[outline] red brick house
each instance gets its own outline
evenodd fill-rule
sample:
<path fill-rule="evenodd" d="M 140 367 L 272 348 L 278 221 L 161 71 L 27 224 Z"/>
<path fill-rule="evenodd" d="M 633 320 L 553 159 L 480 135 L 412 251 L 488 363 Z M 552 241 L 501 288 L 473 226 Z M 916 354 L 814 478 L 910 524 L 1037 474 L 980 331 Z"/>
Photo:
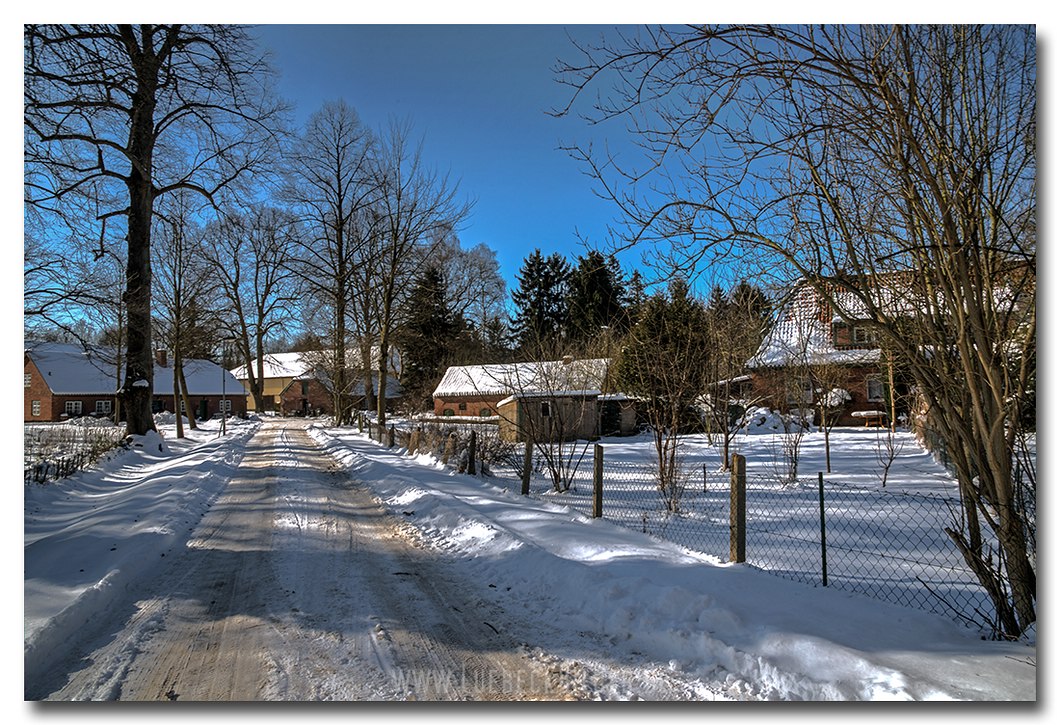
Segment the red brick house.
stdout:
<path fill-rule="evenodd" d="M 291 380 L 279 394 L 279 413 L 284 416 L 298 415 L 303 416 L 332 415 L 333 411 L 333 387 L 325 375 L 317 370 L 310 371 Z M 387 411 L 392 411 L 402 396 L 402 388 L 395 376 L 388 376 L 386 390 Z M 355 409 L 363 408 L 364 396 L 364 385 L 362 380 L 358 379 L 352 383 L 350 395 Z M 378 374 L 374 373 L 373 392 L 378 395 Z"/>
<path fill-rule="evenodd" d="M 837 425 L 861 425 L 908 414 L 909 382 L 898 377 L 882 354 L 869 323 L 859 324 L 858 306 L 852 302 L 842 315 L 809 284 L 800 284 L 794 291 L 789 302 L 782 308 L 756 353 L 746 364 L 750 380 L 745 396 L 759 404 L 785 412 L 794 408 L 812 408 L 825 394 L 836 399 Z"/>
<path fill-rule="evenodd" d="M 113 349 L 66 343 L 47 343 L 27 342 L 24 347 L 24 422 L 55 422 L 83 416 L 112 417 L 116 406 L 116 390 L 119 386 L 118 355 Z M 234 415 L 246 415 L 246 392 L 236 378 L 219 366 L 207 360 L 190 359 L 184 362 L 184 374 L 194 415 L 201 419 L 212 417 L 224 408 Z M 164 353 L 156 356 L 152 407 L 153 412 L 174 411 L 182 405 L 173 400 L 173 369 L 167 366 Z"/>

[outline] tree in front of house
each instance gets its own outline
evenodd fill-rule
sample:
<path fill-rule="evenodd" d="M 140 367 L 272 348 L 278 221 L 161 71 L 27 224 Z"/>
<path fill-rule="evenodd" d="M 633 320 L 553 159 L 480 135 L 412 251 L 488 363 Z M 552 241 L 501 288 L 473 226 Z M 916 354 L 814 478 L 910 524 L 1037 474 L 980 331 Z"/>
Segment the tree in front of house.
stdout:
<path fill-rule="evenodd" d="M 528 352 L 534 352 L 543 340 L 564 336 L 569 318 L 569 282 L 572 267 L 558 252 L 545 257 L 538 248 L 525 259 L 517 277 L 517 287 L 511 295 L 515 311 L 511 324 L 511 332 L 515 346 L 519 349 Z"/>
<path fill-rule="evenodd" d="M 245 28 L 233 25 L 68 25 L 24 25 L 24 137 L 26 176 L 26 202 L 58 225 L 71 218 L 68 204 L 80 201 L 91 210 L 100 250 L 123 240 L 127 250 L 125 278 L 125 367 L 121 391 L 128 432 L 139 435 L 155 429 L 150 406 L 153 398 L 152 291 L 151 242 L 156 200 L 180 189 L 195 192 L 215 203 L 275 151 L 275 128 L 282 105 L 270 99 L 270 71 Z"/>
<path fill-rule="evenodd" d="M 642 400 L 652 436 L 656 458 L 656 483 L 668 512 L 678 512 L 685 475 L 681 447 L 682 434 L 703 429 L 695 407 L 710 385 L 713 349 L 708 336 L 708 321 L 704 305 L 692 295 L 686 282 L 679 278 L 671 282 L 666 293 L 657 293 L 647 298 L 641 310 L 639 318 L 627 336 L 617 363 L 617 381 L 621 390 Z"/>

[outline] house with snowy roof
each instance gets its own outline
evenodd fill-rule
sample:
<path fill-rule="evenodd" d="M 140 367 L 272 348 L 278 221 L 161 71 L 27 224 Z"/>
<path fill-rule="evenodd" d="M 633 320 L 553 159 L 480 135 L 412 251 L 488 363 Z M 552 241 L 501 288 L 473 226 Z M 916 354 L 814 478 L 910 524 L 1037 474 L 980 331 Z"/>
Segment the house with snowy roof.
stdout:
<path fill-rule="evenodd" d="M 261 359 L 264 404 L 266 411 L 276 411 L 284 415 L 299 414 L 320 410 L 329 413 L 332 407 L 330 385 L 322 371 L 331 366 L 330 351 L 308 351 L 304 352 L 274 353 L 266 354 Z M 347 351 L 347 370 L 358 379 L 360 378 L 360 351 L 350 347 Z M 401 360 L 399 351 L 393 347 L 388 362 L 390 374 L 397 380 L 401 371 Z M 250 377 L 246 364 L 231 370 L 233 374 L 250 393 Z M 400 397 L 400 386 L 396 387 L 388 379 L 387 390 L 388 400 L 392 395 Z M 378 361 L 379 347 L 375 346 L 373 350 L 373 365 Z M 258 358 L 251 362 L 253 373 L 258 374 Z M 363 382 L 358 392 L 353 390 L 354 397 L 363 397 Z M 251 411 L 255 410 L 255 404 L 252 396 L 247 399 Z"/>
<path fill-rule="evenodd" d="M 26 342 L 24 349 L 24 422 L 55 422 L 83 416 L 111 417 L 117 407 L 117 391 L 122 381 L 121 356 L 112 348 L 66 343 Z M 220 366 L 208 360 L 188 359 L 183 362 L 184 375 L 194 415 L 202 420 L 223 411 L 238 415 L 246 414 L 246 392 L 236 378 Z M 167 365 L 167 356 L 162 350 L 156 353 L 153 375 L 152 412 L 183 410 L 183 402 L 174 400 L 173 369 Z"/>
<path fill-rule="evenodd" d="M 756 353 L 746 363 L 750 381 L 749 398 L 772 409 L 786 411 L 795 408 L 812 408 L 825 395 L 839 425 L 867 425 L 907 413 L 910 384 L 899 376 L 882 353 L 867 314 L 851 296 L 839 294 L 830 303 L 808 282 L 795 286 L 787 304 L 782 307 Z M 903 304 L 901 295 L 894 289 L 894 304 Z M 884 291 L 880 299 L 891 293 Z"/>
<path fill-rule="evenodd" d="M 303 416 L 332 414 L 334 406 L 334 387 L 325 370 L 321 368 L 313 368 L 292 379 L 279 394 L 278 412 L 284 416 L 298 415 Z M 403 389 L 395 373 L 387 376 L 385 392 L 387 410 L 392 411 L 403 395 Z M 358 374 L 350 383 L 350 388 L 347 394 L 354 409 L 363 409 L 365 401 L 365 387 L 363 375 Z M 377 398 L 379 393 L 379 374 L 374 370 L 371 374 L 373 398 Z"/>
<path fill-rule="evenodd" d="M 496 420 L 503 439 L 517 441 L 532 437 L 538 439 L 590 439 L 605 435 L 629 434 L 637 425 L 633 399 L 609 389 L 610 359 L 578 360 L 568 357 L 557 361 L 513 363 L 449 367 L 433 393 L 435 415 L 441 417 L 469 417 Z"/>

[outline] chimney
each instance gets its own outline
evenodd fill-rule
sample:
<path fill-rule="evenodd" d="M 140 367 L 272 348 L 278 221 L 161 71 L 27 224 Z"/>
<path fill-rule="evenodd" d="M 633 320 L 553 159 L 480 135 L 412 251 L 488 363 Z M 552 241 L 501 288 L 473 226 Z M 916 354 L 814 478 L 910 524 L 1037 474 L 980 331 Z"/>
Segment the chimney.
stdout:
<path fill-rule="evenodd" d="M 564 355 L 562 359 L 562 361 L 564 365 L 569 365 L 573 363 L 574 357 L 570 355 Z"/>
<path fill-rule="evenodd" d="M 167 353 L 165 349 L 157 349 L 155 352 L 155 363 L 161 367 L 167 367 Z"/>

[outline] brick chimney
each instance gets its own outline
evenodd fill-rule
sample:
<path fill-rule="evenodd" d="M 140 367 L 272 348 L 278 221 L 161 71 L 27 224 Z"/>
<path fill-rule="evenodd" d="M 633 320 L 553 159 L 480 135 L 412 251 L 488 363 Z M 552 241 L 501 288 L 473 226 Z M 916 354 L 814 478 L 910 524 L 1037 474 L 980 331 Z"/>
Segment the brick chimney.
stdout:
<path fill-rule="evenodd" d="M 157 349 L 155 352 L 155 363 L 161 367 L 167 367 L 167 351 L 164 349 Z"/>

